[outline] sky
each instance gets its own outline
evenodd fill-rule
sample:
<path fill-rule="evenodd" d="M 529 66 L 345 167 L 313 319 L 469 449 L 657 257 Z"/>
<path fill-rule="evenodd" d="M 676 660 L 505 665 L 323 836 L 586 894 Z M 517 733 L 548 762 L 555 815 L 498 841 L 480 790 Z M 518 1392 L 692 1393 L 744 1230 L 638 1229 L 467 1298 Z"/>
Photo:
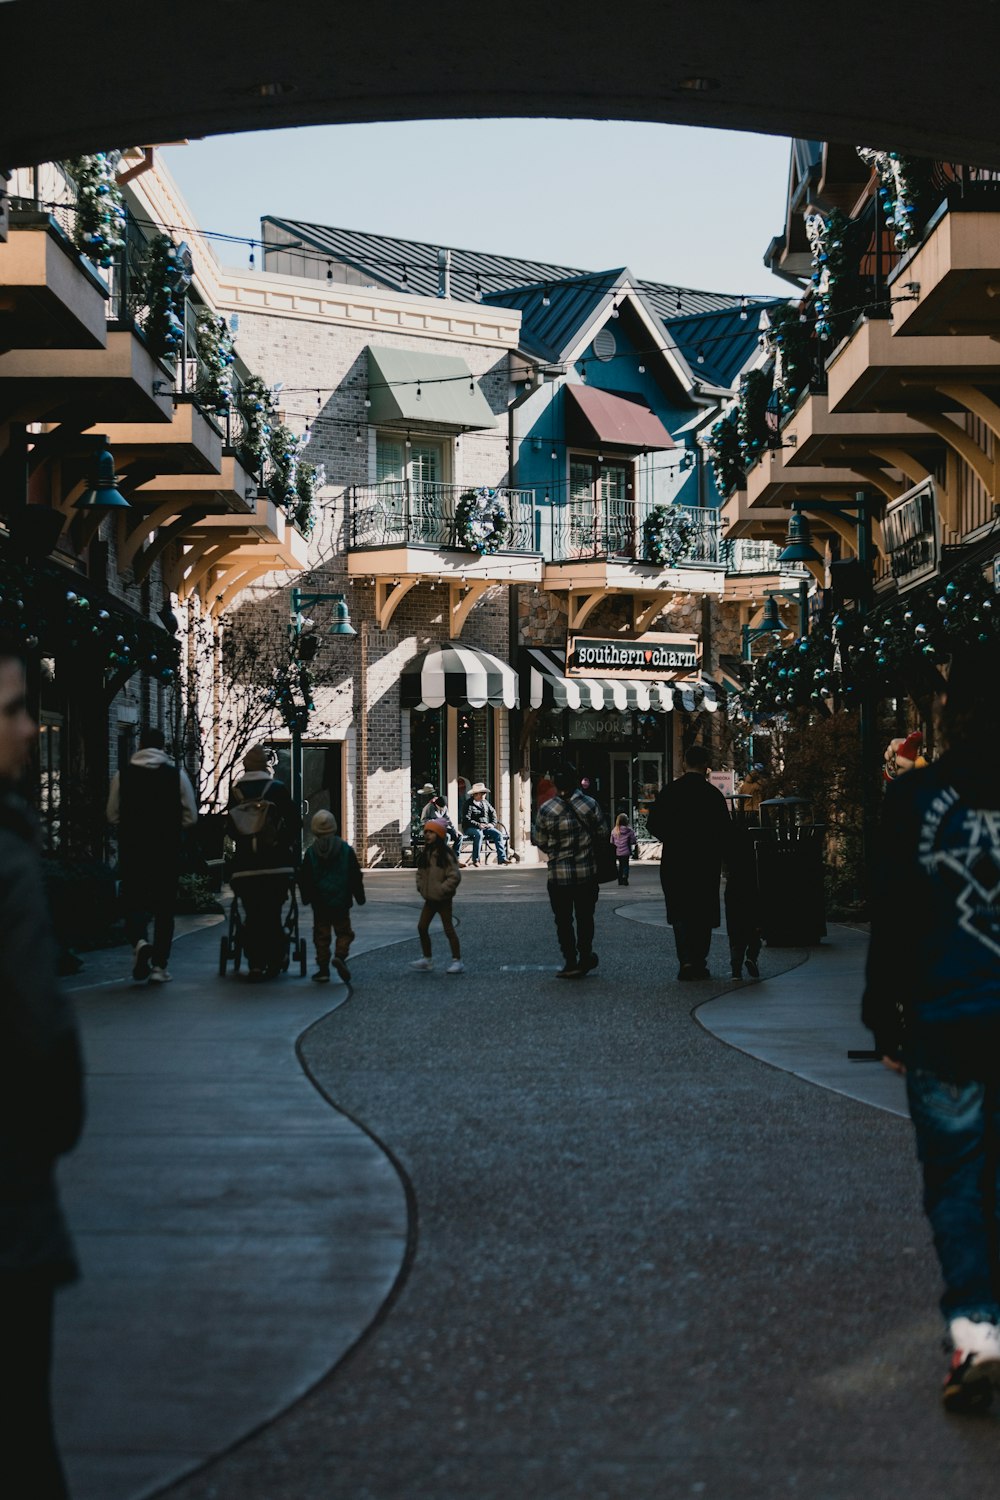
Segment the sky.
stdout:
<path fill-rule="evenodd" d="M 329 126 L 216 137 L 162 149 L 161 154 L 203 229 L 258 238 L 260 215 L 271 214 L 440 244 L 549 261 L 590 271 L 627 265 L 642 279 L 737 294 L 789 295 L 789 286 L 766 271 L 761 260 L 771 238 L 782 231 L 790 144 L 784 138 L 656 124 L 566 120 L 471 120 Z M 221 244 L 216 250 L 224 264 L 248 265 L 248 246 Z"/>

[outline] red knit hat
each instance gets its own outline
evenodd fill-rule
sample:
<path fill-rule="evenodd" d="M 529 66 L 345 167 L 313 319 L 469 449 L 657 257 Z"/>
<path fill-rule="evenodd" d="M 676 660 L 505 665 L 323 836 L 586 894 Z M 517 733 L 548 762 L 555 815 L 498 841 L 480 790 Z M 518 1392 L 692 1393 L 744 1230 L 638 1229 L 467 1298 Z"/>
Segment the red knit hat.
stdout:
<path fill-rule="evenodd" d="M 424 823 L 424 830 L 432 829 L 440 839 L 444 839 L 447 835 L 447 825 L 443 820 L 437 819 L 431 819 Z"/>

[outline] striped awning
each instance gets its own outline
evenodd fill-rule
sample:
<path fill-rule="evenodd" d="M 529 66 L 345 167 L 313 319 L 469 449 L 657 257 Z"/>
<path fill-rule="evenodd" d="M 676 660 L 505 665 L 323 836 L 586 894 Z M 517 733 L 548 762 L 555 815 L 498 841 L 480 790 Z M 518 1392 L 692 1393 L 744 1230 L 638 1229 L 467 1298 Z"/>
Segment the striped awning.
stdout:
<path fill-rule="evenodd" d="M 546 648 L 525 648 L 521 654 L 522 680 L 522 703 L 529 708 L 545 707 L 572 710 L 669 712 L 675 707 L 690 712 L 718 710 L 722 696 L 717 684 L 706 678 L 667 681 L 635 679 L 567 676 L 558 653 Z"/>
<path fill-rule="evenodd" d="M 401 706 L 421 710 L 435 709 L 443 706 L 480 708 L 486 705 L 511 709 L 518 706 L 518 682 L 516 673 L 508 664 L 481 648 L 447 642 L 432 647 L 413 658 L 401 673 Z"/>

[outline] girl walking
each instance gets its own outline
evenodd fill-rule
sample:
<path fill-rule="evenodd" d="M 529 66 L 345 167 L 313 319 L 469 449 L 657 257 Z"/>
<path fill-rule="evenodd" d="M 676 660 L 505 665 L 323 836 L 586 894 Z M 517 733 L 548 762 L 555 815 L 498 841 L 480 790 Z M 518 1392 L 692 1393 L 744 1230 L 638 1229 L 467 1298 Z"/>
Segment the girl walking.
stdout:
<path fill-rule="evenodd" d="M 452 953 L 452 960 L 445 973 L 458 974 L 464 972 L 458 937 L 452 919 L 452 901 L 461 879 L 458 862 L 447 843 L 448 827 L 442 819 L 431 819 L 424 824 L 424 845 L 417 859 L 416 882 L 418 892 L 425 900 L 418 924 L 418 934 L 423 956 L 410 964 L 414 969 L 427 971 L 433 968 L 429 928 L 435 913 L 439 916 Z"/>
<path fill-rule="evenodd" d="M 611 833 L 611 841 L 615 847 L 618 865 L 618 886 L 628 886 L 629 880 L 630 856 L 638 853 L 638 845 L 635 833 L 629 822 L 626 814 L 620 813 L 617 817 Z"/>

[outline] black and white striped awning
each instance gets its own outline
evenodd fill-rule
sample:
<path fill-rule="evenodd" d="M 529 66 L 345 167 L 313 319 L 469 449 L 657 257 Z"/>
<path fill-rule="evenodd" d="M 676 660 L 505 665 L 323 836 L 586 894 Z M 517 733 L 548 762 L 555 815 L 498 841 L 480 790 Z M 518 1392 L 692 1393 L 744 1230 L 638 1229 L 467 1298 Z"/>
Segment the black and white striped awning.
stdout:
<path fill-rule="evenodd" d="M 624 678 L 570 677 L 566 675 L 560 656 L 546 648 L 525 648 L 522 652 L 522 704 L 529 708 L 545 707 L 571 710 L 669 712 L 676 707 L 691 713 L 704 709 L 714 712 L 720 706 L 722 695 L 718 685 L 709 678 L 685 679 L 667 681 Z"/>
<path fill-rule="evenodd" d="M 518 706 L 518 682 L 516 673 L 508 664 L 481 648 L 447 642 L 432 647 L 413 658 L 401 673 L 401 707 L 422 710 L 435 709 L 443 706 L 480 708 L 486 705 L 511 709 Z"/>

